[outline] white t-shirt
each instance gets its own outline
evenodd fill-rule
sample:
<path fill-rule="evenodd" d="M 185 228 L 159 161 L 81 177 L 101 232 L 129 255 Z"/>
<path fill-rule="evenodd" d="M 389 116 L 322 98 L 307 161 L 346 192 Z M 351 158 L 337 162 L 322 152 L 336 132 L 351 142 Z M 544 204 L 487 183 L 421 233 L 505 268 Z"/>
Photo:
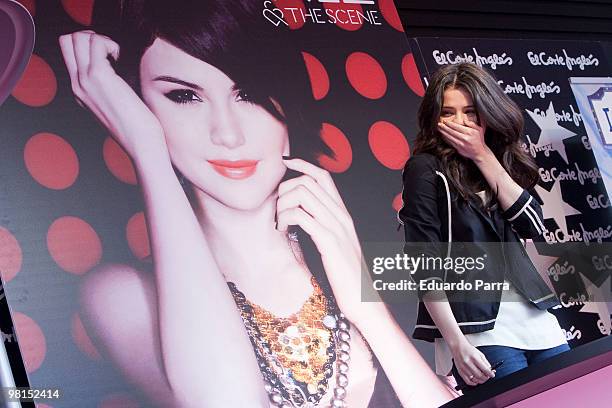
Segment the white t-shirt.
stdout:
<path fill-rule="evenodd" d="M 565 336 L 555 316 L 547 311 L 539 309 L 526 300 L 514 288 L 510 282 L 506 281 L 510 286 L 510 290 L 503 290 L 498 314 L 493 329 L 477 333 L 464 335 L 473 346 L 496 345 L 512 347 L 527 350 L 537 350 L 555 347 L 567 343 Z M 436 338 L 435 343 L 435 353 L 436 373 L 442 375 L 448 375 L 452 367 L 452 356 L 446 342 L 443 338 Z"/>
<path fill-rule="evenodd" d="M 510 289 L 502 291 L 502 295 L 499 310 L 493 329 L 482 332 L 464 335 L 473 346 L 497 345 L 512 347 L 527 350 L 537 350 L 551 348 L 567 343 L 565 336 L 555 316 L 547 311 L 539 309 L 519 294 L 511 283 L 505 280 Z M 445 340 L 441 338 L 437 338 L 434 345 L 435 355 L 436 373 L 445 376 L 450 373 L 452 366 L 452 355 Z M 484 191 L 477 193 L 484 201 Z"/>

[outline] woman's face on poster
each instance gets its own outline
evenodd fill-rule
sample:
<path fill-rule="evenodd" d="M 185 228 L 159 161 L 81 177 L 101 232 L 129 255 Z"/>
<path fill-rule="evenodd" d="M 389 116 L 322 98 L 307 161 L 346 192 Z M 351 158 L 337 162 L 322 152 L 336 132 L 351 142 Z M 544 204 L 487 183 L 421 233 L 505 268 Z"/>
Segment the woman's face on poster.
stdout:
<path fill-rule="evenodd" d="M 268 196 L 274 192 L 286 169 L 282 161 L 282 155 L 289 154 L 289 143 L 286 125 L 273 116 L 261 106 L 250 101 L 248 94 L 238 88 L 231 78 L 214 66 L 192 56 L 158 37 L 145 52 L 141 61 L 140 72 L 142 98 L 159 120 L 164 130 L 169 152 L 174 165 L 193 186 L 227 206 L 240 209 L 250 209 L 258 207 Z"/>

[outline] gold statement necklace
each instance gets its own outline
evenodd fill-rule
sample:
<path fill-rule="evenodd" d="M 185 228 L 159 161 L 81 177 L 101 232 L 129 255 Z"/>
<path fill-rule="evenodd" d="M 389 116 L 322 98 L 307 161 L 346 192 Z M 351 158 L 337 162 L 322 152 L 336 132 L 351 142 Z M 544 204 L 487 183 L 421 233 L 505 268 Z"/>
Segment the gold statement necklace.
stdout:
<path fill-rule="evenodd" d="M 311 283 L 314 290 L 299 311 L 286 318 L 278 317 L 261 307 L 247 300 L 253 311 L 253 318 L 264 340 L 270 344 L 280 363 L 291 372 L 295 379 L 306 384 L 309 393 L 314 394 L 325 375 L 325 364 L 328 360 L 327 350 L 333 343 L 333 334 L 328 327 L 324 326 L 323 319 L 327 314 L 327 301 L 315 279 L 311 276 Z"/>
<path fill-rule="evenodd" d="M 287 317 L 279 317 L 262 307 L 248 300 L 233 282 L 228 282 L 253 346 L 264 380 L 266 389 L 273 405 L 285 408 L 292 407 L 308 408 L 318 406 L 321 399 L 327 392 L 335 363 L 336 367 L 336 383 L 331 407 L 345 407 L 345 402 L 350 344 L 349 323 L 341 313 L 335 314 L 331 311 L 330 302 L 314 277 L 311 277 L 312 293 L 297 312 Z M 294 251 L 295 238 L 290 236 L 291 244 Z"/>

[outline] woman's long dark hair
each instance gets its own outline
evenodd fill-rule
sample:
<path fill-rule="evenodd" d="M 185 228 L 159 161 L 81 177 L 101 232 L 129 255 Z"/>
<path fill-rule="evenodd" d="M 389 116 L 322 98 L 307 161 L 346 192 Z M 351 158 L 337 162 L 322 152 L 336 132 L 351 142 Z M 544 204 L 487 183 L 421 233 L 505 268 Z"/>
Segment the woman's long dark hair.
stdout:
<path fill-rule="evenodd" d="M 496 194 L 486 182 L 473 161 L 462 156 L 449 144 L 444 139 L 437 128 L 444 100 L 444 92 L 448 89 L 460 89 L 466 91 L 471 97 L 480 120 L 486 123 L 485 141 L 512 179 L 525 188 L 532 188 L 539 180 L 538 169 L 533 159 L 520 146 L 524 123 L 522 112 L 515 102 L 506 95 L 493 76 L 484 69 L 470 63 L 443 66 L 431 78 L 418 112 L 418 122 L 419 128 L 413 153 L 426 152 L 434 155 L 439 159 L 444 172 L 460 196 L 482 206 L 482 201 L 475 193 L 484 189 L 487 198 L 483 207 L 489 208 L 494 204 Z"/>

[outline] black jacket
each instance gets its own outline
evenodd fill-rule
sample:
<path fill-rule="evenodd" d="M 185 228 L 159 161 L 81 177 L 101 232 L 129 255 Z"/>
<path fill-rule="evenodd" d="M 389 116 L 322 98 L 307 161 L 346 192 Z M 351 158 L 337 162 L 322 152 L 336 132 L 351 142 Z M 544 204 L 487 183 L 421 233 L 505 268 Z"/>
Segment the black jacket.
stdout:
<path fill-rule="evenodd" d="M 410 158 L 403 171 L 403 206 L 398 213 L 398 218 L 404 227 L 406 243 L 426 243 L 426 255 L 455 257 L 471 253 L 487 253 L 485 268 L 474 272 L 459 274 L 451 270 L 439 269 L 418 270 L 412 277 L 418 285 L 421 281 L 458 282 L 462 280 L 474 283 L 478 280 L 493 283 L 508 280 L 514 285 L 518 292 L 539 309 L 544 310 L 559 304 L 557 297 L 549 288 L 539 274 L 518 238 L 534 238 L 547 231 L 542 220 L 542 211 L 535 192 L 524 189 L 517 201 L 504 211 L 496 209 L 490 217 L 479 205 L 462 199 L 442 172 L 437 158 L 430 154 L 421 153 Z M 475 333 L 493 329 L 498 312 L 502 292 L 500 288 L 491 290 L 446 290 L 446 294 L 455 318 L 464 334 Z M 413 338 L 432 341 L 441 335 L 423 303 L 419 300 L 417 320 Z M 420 299 L 425 290 L 418 290 Z"/>

